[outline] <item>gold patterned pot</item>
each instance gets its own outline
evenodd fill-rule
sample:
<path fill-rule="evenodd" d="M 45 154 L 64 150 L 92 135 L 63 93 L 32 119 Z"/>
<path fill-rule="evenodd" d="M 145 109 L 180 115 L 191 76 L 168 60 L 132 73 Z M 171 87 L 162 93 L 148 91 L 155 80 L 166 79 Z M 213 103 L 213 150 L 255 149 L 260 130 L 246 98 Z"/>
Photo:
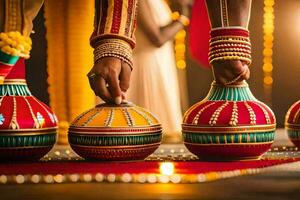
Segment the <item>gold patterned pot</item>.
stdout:
<path fill-rule="evenodd" d="M 296 146 L 300 148 L 300 101 L 298 101 L 292 105 L 289 109 L 286 115 L 286 118 L 285 125 L 288 135 L 290 139 L 293 143 Z"/>
<path fill-rule="evenodd" d="M 117 107 L 117 105 L 101 104 L 81 114 L 71 123 L 68 136 L 69 142 L 72 148 L 77 154 L 86 159 L 91 159 L 108 161 L 129 160 L 140 160 L 144 159 L 155 151 L 160 144 L 162 135 L 162 127 L 158 120 L 154 115 L 142 108 L 130 103 L 123 103 Z"/>
<path fill-rule="evenodd" d="M 203 160 L 234 160 L 257 159 L 270 148 L 274 140 L 276 121 L 275 117 L 271 109 L 263 103 L 256 99 L 251 92 L 246 82 L 240 85 L 234 85 L 224 86 L 213 83 L 209 92 L 206 98 L 192 106 L 185 114 L 183 121 L 182 129 L 185 146 L 193 153 Z"/>

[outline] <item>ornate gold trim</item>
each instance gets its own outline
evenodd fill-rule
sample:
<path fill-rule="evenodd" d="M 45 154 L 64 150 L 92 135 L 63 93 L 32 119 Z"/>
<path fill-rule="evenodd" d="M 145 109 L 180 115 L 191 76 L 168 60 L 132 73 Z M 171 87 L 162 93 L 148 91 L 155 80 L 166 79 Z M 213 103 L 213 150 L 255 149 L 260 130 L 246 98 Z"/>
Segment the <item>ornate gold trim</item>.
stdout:
<path fill-rule="evenodd" d="M 276 129 L 276 124 L 267 125 L 263 125 L 243 126 L 239 126 L 235 127 L 227 126 L 229 127 L 219 126 L 206 126 L 196 127 L 198 126 L 184 125 L 183 123 L 182 127 L 182 131 L 186 133 L 200 133 L 198 132 L 204 133 L 208 133 L 212 134 L 217 133 L 229 134 L 236 133 L 245 133 L 258 132 L 256 131 L 262 132 L 275 131 Z M 185 128 L 189 128 L 191 130 L 185 130 Z"/>
<path fill-rule="evenodd" d="M 50 131 L 52 132 L 48 131 L 50 132 L 30 132 L 14 133 L 4 133 L 4 134 L 0 132 L 0 137 L 3 136 L 37 136 L 42 135 L 55 134 L 56 136 L 57 132 L 55 131 Z"/>
<path fill-rule="evenodd" d="M 143 132 L 120 132 L 122 131 L 116 132 L 118 131 L 114 132 L 77 132 L 79 131 L 73 132 L 69 130 L 68 132 L 69 134 L 78 135 L 118 135 L 122 136 L 127 135 L 139 135 L 146 134 L 161 133 L 162 131 L 162 129 L 158 129 L 160 130 L 147 131 Z"/>
<path fill-rule="evenodd" d="M 55 127 L 47 128 L 31 129 L 22 129 L 18 130 L 8 129 L 2 129 L 0 130 L 0 134 L 8 132 L 17 132 L 15 133 L 23 132 L 21 133 L 28 132 L 42 132 L 50 130 L 53 131 L 57 130 L 58 127 L 57 126 Z"/>
<path fill-rule="evenodd" d="M 215 82 L 217 81 L 213 81 L 211 84 L 211 86 L 219 87 L 224 88 L 229 88 L 227 87 L 232 88 L 236 88 L 245 87 L 249 87 L 248 83 L 244 80 L 244 82 L 243 80 L 240 84 L 228 85 L 224 85 L 217 83 Z"/>
<path fill-rule="evenodd" d="M 5 79 L 3 85 L 27 85 L 27 83 L 25 79 Z"/>
<path fill-rule="evenodd" d="M 16 147 L 0 147 L 0 150 L 13 149 L 29 149 L 42 148 L 46 148 L 51 147 L 55 144 L 50 144 L 52 145 L 42 146 L 30 146 Z"/>
<path fill-rule="evenodd" d="M 116 149 L 114 148 L 123 149 L 136 148 L 149 147 L 156 146 L 161 144 L 161 142 L 157 143 L 156 143 L 141 145 L 129 145 L 117 146 L 119 145 L 113 146 L 92 146 L 78 145 L 70 143 L 70 145 L 76 147 L 91 148 L 97 148 L 102 149 L 109 148 Z"/>
<path fill-rule="evenodd" d="M 289 109 L 286 115 L 285 122 L 288 123 L 288 118 L 289 120 L 290 113 L 298 104 L 299 102 L 300 104 L 300 100 L 299 100 L 293 104 L 292 105 Z"/>
<path fill-rule="evenodd" d="M 132 127 L 124 126 L 113 127 L 99 126 L 88 127 L 88 126 L 83 127 L 79 126 L 70 125 L 69 130 L 76 129 L 81 130 L 79 129 L 83 130 L 90 129 L 88 130 L 92 129 L 91 130 L 93 129 L 97 131 L 97 130 L 101 129 L 102 131 L 102 129 L 106 130 L 104 129 L 110 130 L 117 129 L 115 130 L 130 129 L 142 129 L 157 128 L 162 127 L 161 124 L 155 124 L 157 125 L 153 125 L 147 126 L 149 125 L 141 126 L 136 126 Z"/>
<path fill-rule="evenodd" d="M 107 137 L 111 136 L 113 137 L 117 136 L 121 137 L 128 136 L 147 136 L 160 134 L 161 135 L 163 134 L 160 132 L 154 132 L 138 133 L 126 133 L 128 134 L 124 133 L 115 132 L 105 133 L 94 133 L 90 134 L 90 133 L 81 132 L 77 133 L 69 132 L 68 136 L 69 135 L 76 136 L 102 136 Z M 0 135 L 1 137 L 1 133 Z"/>
<path fill-rule="evenodd" d="M 242 26 L 232 26 L 228 27 L 215 27 L 211 29 L 211 31 L 223 29 L 239 29 L 247 31 L 250 31 L 248 29 Z"/>
<path fill-rule="evenodd" d="M 285 126 L 287 130 L 293 130 L 300 131 L 300 124 L 295 124 L 285 123 Z"/>
<path fill-rule="evenodd" d="M 214 143 L 204 144 L 196 143 L 184 142 L 184 144 L 192 145 L 203 146 L 220 146 L 227 145 L 225 146 L 230 145 L 249 145 L 249 146 L 253 145 L 268 144 L 272 144 L 273 142 L 272 140 L 271 142 L 267 142 L 251 143 L 245 143 L 247 142 L 243 143 L 221 143 L 217 144 L 219 143 Z"/>

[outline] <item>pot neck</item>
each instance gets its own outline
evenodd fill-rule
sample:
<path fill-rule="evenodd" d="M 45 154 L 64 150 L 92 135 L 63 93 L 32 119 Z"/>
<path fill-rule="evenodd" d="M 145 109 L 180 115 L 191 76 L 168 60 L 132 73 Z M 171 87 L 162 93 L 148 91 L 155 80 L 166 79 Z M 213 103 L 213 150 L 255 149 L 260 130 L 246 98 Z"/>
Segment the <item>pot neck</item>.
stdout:
<path fill-rule="evenodd" d="M 5 82 L 24 82 L 25 80 L 25 60 L 23 58 L 19 58 L 19 59 L 10 72 L 5 79 L 4 83 Z"/>
<path fill-rule="evenodd" d="M 27 86 L 25 78 L 25 63 L 23 58 L 20 58 L 11 71 L 5 79 L 3 84 L 1 85 L 0 86 L 0 97 L 7 96 L 31 96 L 31 93 L 28 87 Z"/>
<path fill-rule="evenodd" d="M 231 85 L 225 86 L 218 84 L 214 82 L 211 85 L 211 87 L 209 92 L 205 99 L 207 100 L 216 101 L 256 101 L 256 99 L 253 95 L 249 88 L 249 87 L 245 80 L 242 84 L 238 85 Z"/>

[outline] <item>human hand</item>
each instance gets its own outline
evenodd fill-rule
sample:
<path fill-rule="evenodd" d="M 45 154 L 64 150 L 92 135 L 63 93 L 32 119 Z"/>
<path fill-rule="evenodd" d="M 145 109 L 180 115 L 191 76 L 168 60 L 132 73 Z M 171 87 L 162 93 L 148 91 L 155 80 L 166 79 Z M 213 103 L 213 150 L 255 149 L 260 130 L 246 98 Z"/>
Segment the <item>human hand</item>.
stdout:
<path fill-rule="evenodd" d="M 225 61 L 217 61 L 213 62 L 213 69 L 215 80 L 216 82 L 224 85 L 237 84 L 241 83 L 244 79 L 245 80 L 249 79 L 250 75 L 250 73 L 249 66 L 241 61 L 237 60 L 227 60 Z"/>
<path fill-rule="evenodd" d="M 180 10 L 179 9 L 180 14 L 181 14 L 189 18 L 191 17 L 191 8 L 193 4 L 193 0 L 177 0 L 177 2 L 179 6 Z"/>
<path fill-rule="evenodd" d="M 182 6 L 192 6 L 193 4 L 193 0 L 177 0 L 177 3 Z"/>
<path fill-rule="evenodd" d="M 121 104 L 123 99 L 125 99 L 124 93 L 128 90 L 129 86 L 131 71 L 131 67 L 126 63 L 117 58 L 111 57 L 105 57 L 98 60 L 88 74 L 89 80 L 90 85 L 96 95 L 106 102 L 109 103 Z"/>

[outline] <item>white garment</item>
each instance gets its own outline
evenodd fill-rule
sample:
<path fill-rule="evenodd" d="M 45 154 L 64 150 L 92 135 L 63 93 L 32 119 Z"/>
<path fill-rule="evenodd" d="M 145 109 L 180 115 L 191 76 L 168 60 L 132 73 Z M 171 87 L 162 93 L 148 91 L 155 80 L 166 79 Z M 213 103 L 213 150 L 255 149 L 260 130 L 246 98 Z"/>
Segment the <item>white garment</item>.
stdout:
<path fill-rule="evenodd" d="M 136 42 L 137 44 L 133 54 L 134 62 L 134 68 L 132 72 L 130 87 L 126 95 L 128 100 L 140 106 L 148 109 L 159 118 L 163 126 L 164 132 L 170 136 L 172 136 L 176 131 L 177 135 L 181 131 L 182 115 L 180 104 L 179 87 L 178 85 L 177 72 L 175 61 L 173 41 L 169 41 L 159 48 L 154 46 L 147 37 L 144 32 L 137 27 L 136 34 Z M 162 0 L 146 0 L 150 6 L 151 13 L 154 20 L 160 27 L 168 24 L 172 21 L 171 16 L 171 12 L 167 4 Z"/>

